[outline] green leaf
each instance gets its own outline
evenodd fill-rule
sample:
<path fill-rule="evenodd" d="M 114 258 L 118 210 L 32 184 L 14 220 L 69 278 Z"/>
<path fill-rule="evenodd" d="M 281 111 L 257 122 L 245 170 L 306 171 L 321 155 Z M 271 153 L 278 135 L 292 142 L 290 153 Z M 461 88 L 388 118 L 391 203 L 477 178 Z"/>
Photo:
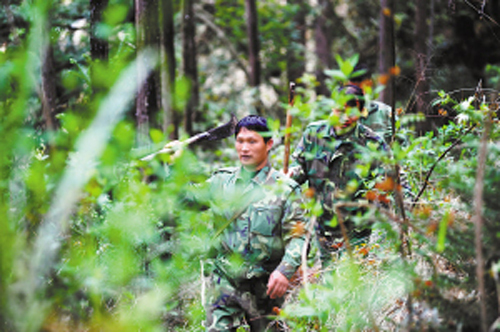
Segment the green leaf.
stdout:
<path fill-rule="evenodd" d="M 341 81 L 347 81 L 348 77 L 343 71 L 339 70 L 325 70 L 324 72 L 327 76 L 331 77 L 336 80 Z"/>
<path fill-rule="evenodd" d="M 445 248 L 445 244 L 446 238 L 447 229 L 448 221 L 450 217 L 449 212 L 446 212 L 442 219 L 441 220 L 439 226 L 437 243 L 436 246 L 436 250 L 439 252 L 443 252 Z"/>
<path fill-rule="evenodd" d="M 153 128 L 151 129 L 150 130 L 150 136 L 154 144 L 159 143 L 160 143 L 164 141 L 165 137 L 162 131 L 158 129 L 154 128 Z"/>

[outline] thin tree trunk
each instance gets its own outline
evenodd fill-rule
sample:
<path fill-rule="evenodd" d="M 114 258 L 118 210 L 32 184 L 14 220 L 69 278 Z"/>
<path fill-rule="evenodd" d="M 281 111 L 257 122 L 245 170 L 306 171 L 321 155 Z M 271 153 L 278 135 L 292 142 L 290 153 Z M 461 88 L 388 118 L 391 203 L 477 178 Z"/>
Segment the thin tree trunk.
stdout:
<path fill-rule="evenodd" d="M 417 0 L 416 5 L 416 9 L 415 22 L 416 26 L 414 39 L 415 41 L 415 55 L 416 71 L 415 75 L 416 81 L 415 95 L 416 101 L 416 113 L 427 114 L 427 106 L 429 102 L 428 94 L 429 88 L 429 81 L 426 75 L 426 69 L 428 65 L 426 40 L 428 35 L 427 19 L 428 17 L 428 0 Z"/>
<path fill-rule="evenodd" d="M 160 20 L 162 28 L 161 35 L 161 97 L 163 112 L 163 131 L 169 134 L 170 139 L 177 139 L 179 136 L 180 119 L 174 107 L 175 103 L 175 76 L 176 70 L 175 47 L 174 40 L 175 36 L 173 16 L 174 16 L 172 0 L 161 0 Z"/>
<path fill-rule="evenodd" d="M 485 166 L 487 158 L 488 144 L 492 122 L 490 113 L 489 112 L 485 118 L 485 123 L 478 154 L 477 161 L 477 169 L 476 180 L 474 188 L 474 198 L 473 202 L 474 210 L 474 215 L 473 219 L 475 232 L 476 268 L 476 274 L 478 282 L 479 303 L 480 315 L 480 326 L 482 332 L 488 332 L 486 301 L 487 294 L 486 294 L 484 277 L 485 273 L 485 264 L 483 254 L 483 242 L 482 238 L 483 226 L 483 199 L 485 171 Z"/>
<path fill-rule="evenodd" d="M 198 118 L 197 114 L 199 103 L 199 92 L 198 75 L 196 57 L 196 48 L 195 37 L 196 33 L 195 18 L 193 8 L 193 0 L 184 0 L 183 15 L 183 48 L 184 70 L 184 74 L 189 80 L 191 84 L 191 93 L 184 112 L 184 128 L 189 135 L 193 135 L 193 121 Z"/>
<path fill-rule="evenodd" d="M 101 23 L 103 11 L 106 9 L 109 0 L 90 0 L 90 20 L 91 32 L 90 36 L 91 56 L 92 60 L 102 60 L 106 61 L 108 58 L 109 49 L 109 45 L 107 40 L 102 38 L 98 35 L 98 25 Z"/>
<path fill-rule="evenodd" d="M 435 17 L 435 0 L 431 0 L 430 3 L 430 9 L 429 28 L 428 37 L 427 54 L 428 62 L 429 62 L 431 58 L 434 41 L 434 37 Z"/>
<path fill-rule="evenodd" d="M 260 83 L 260 70 L 258 30 L 258 19 L 256 5 L 256 0 L 246 0 L 247 26 L 247 30 L 249 45 L 249 52 L 250 74 L 251 80 L 250 82 L 251 86 L 258 86 Z"/>
<path fill-rule="evenodd" d="M 146 59 L 141 57 L 141 51 L 149 47 L 153 48 L 157 48 L 159 41 L 158 10 L 158 2 L 155 0 L 136 0 L 135 7 L 137 39 L 138 63 L 138 73 L 140 77 L 146 71 Z M 138 132 L 138 145 L 141 146 L 149 143 L 149 123 L 155 112 L 156 103 L 153 101 L 156 97 L 155 84 L 155 75 L 153 72 L 145 83 L 140 88 L 136 100 L 136 117 Z"/>
<path fill-rule="evenodd" d="M 395 53 L 394 30 L 394 0 L 381 0 L 380 28 L 379 35 L 379 72 L 382 74 L 389 75 L 390 79 L 389 79 L 385 88 L 380 95 L 381 101 L 391 106 L 394 111 L 395 107 L 394 88 L 394 79 L 392 75 L 390 75 L 391 68 L 395 67 Z M 391 127 L 395 128 L 394 123 Z"/>
<path fill-rule="evenodd" d="M 329 22 L 332 16 L 333 9 L 329 0 L 319 0 L 318 4 L 320 8 L 320 14 L 317 18 L 315 24 L 315 42 L 316 52 L 318 59 L 316 74 L 317 79 L 320 84 L 317 89 L 317 92 L 322 95 L 329 96 L 330 92 L 326 86 L 325 81 L 326 77 L 324 73 L 324 70 L 332 67 L 333 63 L 333 59 L 331 55 L 331 47 L 332 43 L 331 36 L 331 31 Z"/>
<path fill-rule="evenodd" d="M 287 52 L 287 75 L 288 81 L 294 82 L 304 74 L 305 70 L 305 47 L 306 40 L 305 36 L 306 30 L 306 11 L 300 9 L 296 14 L 293 20 L 293 31 L 290 31 L 289 36 L 290 43 Z M 302 8 L 306 5 L 304 0 L 288 0 L 289 5 L 297 5 Z"/>
<path fill-rule="evenodd" d="M 53 48 L 48 40 L 42 51 L 42 85 L 41 89 L 42 97 L 42 113 L 45 129 L 51 131 L 56 131 L 56 126 L 55 118 L 56 100 L 57 96 L 56 93 L 55 74 L 54 65 Z"/>
<path fill-rule="evenodd" d="M 259 53 L 260 48 L 259 44 L 258 25 L 258 17 L 256 4 L 256 0 L 245 0 L 246 7 L 247 23 L 247 31 L 249 47 L 250 78 L 250 85 L 258 89 L 260 82 L 260 74 L 261 70 L 260 66 Z M 257 113 L 262 114 L 262 110 L 260 104 L 260 97 L 257 90 L 257 95 L 255 105 Z"/>
<path fill-rule="evenodd" d="M 138 136 L 138 145 L 141 146 L 147 143 L 145 137 L 147 135 L 149 118 L 147 112 L 149 87 L 147 81 L 139 88 L 136 100 L 136 116 Z M 146 0 L 135 0 L 135 13 L 137 48 L 139 58 L 140 57 L 141 51 L 144 50 L 146 43 L 145 19 L 146 13 Z M 146 69 L 143 57 L 138 59 L 137 67 L 138 75 L 141 75 Z"/>

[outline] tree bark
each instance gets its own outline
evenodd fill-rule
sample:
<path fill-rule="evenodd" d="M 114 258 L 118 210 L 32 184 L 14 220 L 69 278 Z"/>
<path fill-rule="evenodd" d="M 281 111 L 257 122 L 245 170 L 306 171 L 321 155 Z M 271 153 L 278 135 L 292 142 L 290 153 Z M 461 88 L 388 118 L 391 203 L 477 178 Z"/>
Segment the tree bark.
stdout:
<path fill-rule="evenodd" d="M 42 115 L 45 129 L 49 131 L 56 131 L 56 126 L 55 115 L 57 94 L 56 93 L 56 85 L 55 81 L 56 75 L 54 68 L 54 63 L 53 48 L 50 42 L 47 34 L 47 42 L 42 51 L 42 66 L 41 70 L 42 82 L 41 89 L 42 99 L 41 97 L 42 105 Z"/>
<path fill-rule="evenodd" d="M 140 53 L 149 47 L 156 49 L 159 43 L 158 8 L 158 0 L 135 0 L 135 16 L 137 39 L 138 65 L 137 71 L 140 77 L 145 72 L 146 68 L 145 60 Z M 155 112 L 156 106 L 155 100 L 156 96 L 155 83 L 155 75 L 153 72 L 143 85 L 139 89 L 136 100 L 136 117 L 138 132 L 138 146 L 148 144 L 149 140 L 149 123 Z"/>
<path fill-rule="evenodd" d="M 320 84 L 317 89 L 317 93 L 327 96 L 331 95 L 325 83 L 326 77 L 324 73 L 324 70 L 332 67 L 333 63 L 333 59 L 331 55 L 332 41 L 330 32 L 331 30 L 330 18 L 334 17 L 332 5 L 329 0 L 319 0 L 318 4 L 320 8 L 320 14 L 317 18 L 315 24 L 315 46 L 318 59 L 316 74 L 317 79 Z"/>
<path fill-rule="evenodd" d="M 260 74 L 261 72 L 259 54 L 260 46 L 259 46 L 258 23 L 258 17 L 256 4 L 256 0 L 245 0 L 246 7 L 247 23 L 247 31 L 249 47 L 250 80 L 250 86 L 257 88 L 257 94 L 256 99 L 254 105 L 256 109 L 257 113 L 262 115 L 262 107 L 261 107 L 259 90 L 258 90 L 260 83 Z"/>
<path fill-rule="evenodd" d="M 191 86 L 190 96 L 186 104 L 186 107 L 184 111 L 184 126 L 185 130 L 189 135 L 193 135 L 193 122 L 200 117 L 198 113 L 199 99 L 199 92 L 198 75 L 196 57 L 196 45 L 195 38 L 196 32 L 195 19 L 193 7 L 193 0 L 184 0 L 183 15 L 183 61 L 184 59 L 183 68 L 185 77 L 189 79 Z"/>
<path fill-rule="evenodd" d="M 290 43 L 287 52 L 287 77 L 289 82 L 294 82 L 304 74 L 305 70 L 305 47 L 306 39 L 305 35 L 306 29 L 306 11 L 301 9 L 306 5 L 304 0 L 288 0 L 288 4 L 300 6 L 298 11 L 297 11 L 293 20 L 292 31 L 290 31 L 289 36 Z"/>
<path fill-rule="evenodd" d="M 390 74 L 391 70 L 395 65 L 395 53 L 394 30 L 394 8 L 395 10 L 394 0 L 381 0 L 380 26 L 379 37 L 379 72 L 383 75 L 388 75 L 389 78 L 385 88 L 380 95 L 381 101 L 391 106 L 394 111 L 395 107 L 394 89 L 394 77 Z M 394 122 L 393 127 L 394 129 Z"/>
<path fill-rule="evenodd" d="M 245 0 L 246 5 L 247 21 L 247 30 L 249 46 L 250 79 L 251 77 L 250 85 L 255 87 L 259 86 L 260 82 L 260 70 L 258 30 L 258 18 L 256 6 L 256 0 Z"/>
<path fill-rule="evenodd" d="M 433 48 L 434 40 L 434 32 L 436 15 L 435 14 L 435 4 L 436 6 L 435 0 L 431 0 L 430 3 L 430 11 L 428 35 L 427 56 L 429 62 L 431 58 L 431 53 Z"/>
<path fill-rule="evenodd" d="M 428 19 L 428 0 L 416 0 L 415 31 L 414 39 L 415 55 L 415 71 L 416 69 L 415 77 L 416 81 L 415 94 L 416 101 L 415 106 L 416 113 L 428 114 L 427 107 L 429 103 L 429 80 L 426 76 L 426 70 L 428 66 L 427 49 L 426 41 L 428 34 L 427 17 Z M 430 128 L 422 128 L 424 131 Z"/>
<path fill-rule="evenodd" d="M 475 236 L 476 264 L 476 275 L 477 279 L 479 300 L 480 322 L 481 332 L 488 332 L 488 322 L 486 302 L 487 295 L 485 288 L 485 282 L 484 278 L 485 274 L 485 263 L 483 253 L 483 219 L 484 199 L 483 199 L 485 180 L 485 171 L 488 149 L 488 145 L 492 123 L 492 119 L 490 113 L 488 112 L 485 118 L 484 128 L 478 153 L 477 164 L 476 181 L 474 187 L 474 196 L 473 200 L 474 214 L 472 220 L 474 224 Z"/>
<path fill-rule="evenodd" d="M 168 134 L 171 139 L 177 139 L 179 135 L 180 118 L 175 109 L 175 76 L 176 70 L 175 47 L 174 41 L 175 37 L 173 15 L 174 17 L 172 0 L 160 0 L 160 20 L 162 28 L 161 35 L 161 97 L 163 113 L 163 131 Z"/>
<path fill-rule="evenodd" d="M 98 25 L 102 20 L 102 16 L 103 12 L 106 8 L 109 0 L 90 0 L 90 20 L 91 32 L 90 36 L 91 56 L 92 60 L 101 60 L 105 61 L 108 59 L 109 47 L 108 41 L 100 37 L 97 32 Z"/>

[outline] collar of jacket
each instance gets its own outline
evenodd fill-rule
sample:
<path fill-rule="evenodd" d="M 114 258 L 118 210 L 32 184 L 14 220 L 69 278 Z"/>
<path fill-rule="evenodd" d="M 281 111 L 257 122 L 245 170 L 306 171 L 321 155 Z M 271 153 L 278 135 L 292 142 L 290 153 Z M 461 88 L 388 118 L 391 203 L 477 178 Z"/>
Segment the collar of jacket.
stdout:
<path fill-rule="evenodd" d="M 319 131 L 318 132 L 318 136 L 324 138 L 328 137 L 332 137 L 338 139 L 346 139 L 350 137 L 357 137 L 359 136 L 360 126 L 359 122 L 357 121 L 354 127 L 349 131 L 341 135 L 337 134 L 333 126 L 332 126 L 326 121 L 325 120 L 325 125 L 321 127 Z"/>
<path fill-rule="evenodd" d="M 268 161 L 265 166 L 256 173 L 249 183 L 251 182 L 259 185 L 263 185 L 265 182 L 271 169 L 271 167 L 269 161 Z M 235 176 L 235 181 L 241 180 L 242 181 L 244 180 L 241 173 L 242 171 L 242 167 L 244 166 L 240 166 L 237 170 Z"/>

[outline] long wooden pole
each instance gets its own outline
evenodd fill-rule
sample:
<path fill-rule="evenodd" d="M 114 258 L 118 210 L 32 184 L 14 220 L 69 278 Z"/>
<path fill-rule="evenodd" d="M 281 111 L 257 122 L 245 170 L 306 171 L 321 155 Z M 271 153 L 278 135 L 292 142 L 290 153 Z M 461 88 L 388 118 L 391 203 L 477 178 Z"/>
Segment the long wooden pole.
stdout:
<path fill-rule="evenodd" d="M 283 170 L 285 174 L 288 173 L 289 162 L 290 152 L 290 131 L 292 123 L 292 119 L 291 110 L 294 104 L 295 94 L 295 83 L 290 81 L 289 88 L 289 99 L 288 97 L 289 108 L 287 109 L 286 120 L 286 124 L 284 142 L 285 149 L 284 156 L 284 166 Z"/>

